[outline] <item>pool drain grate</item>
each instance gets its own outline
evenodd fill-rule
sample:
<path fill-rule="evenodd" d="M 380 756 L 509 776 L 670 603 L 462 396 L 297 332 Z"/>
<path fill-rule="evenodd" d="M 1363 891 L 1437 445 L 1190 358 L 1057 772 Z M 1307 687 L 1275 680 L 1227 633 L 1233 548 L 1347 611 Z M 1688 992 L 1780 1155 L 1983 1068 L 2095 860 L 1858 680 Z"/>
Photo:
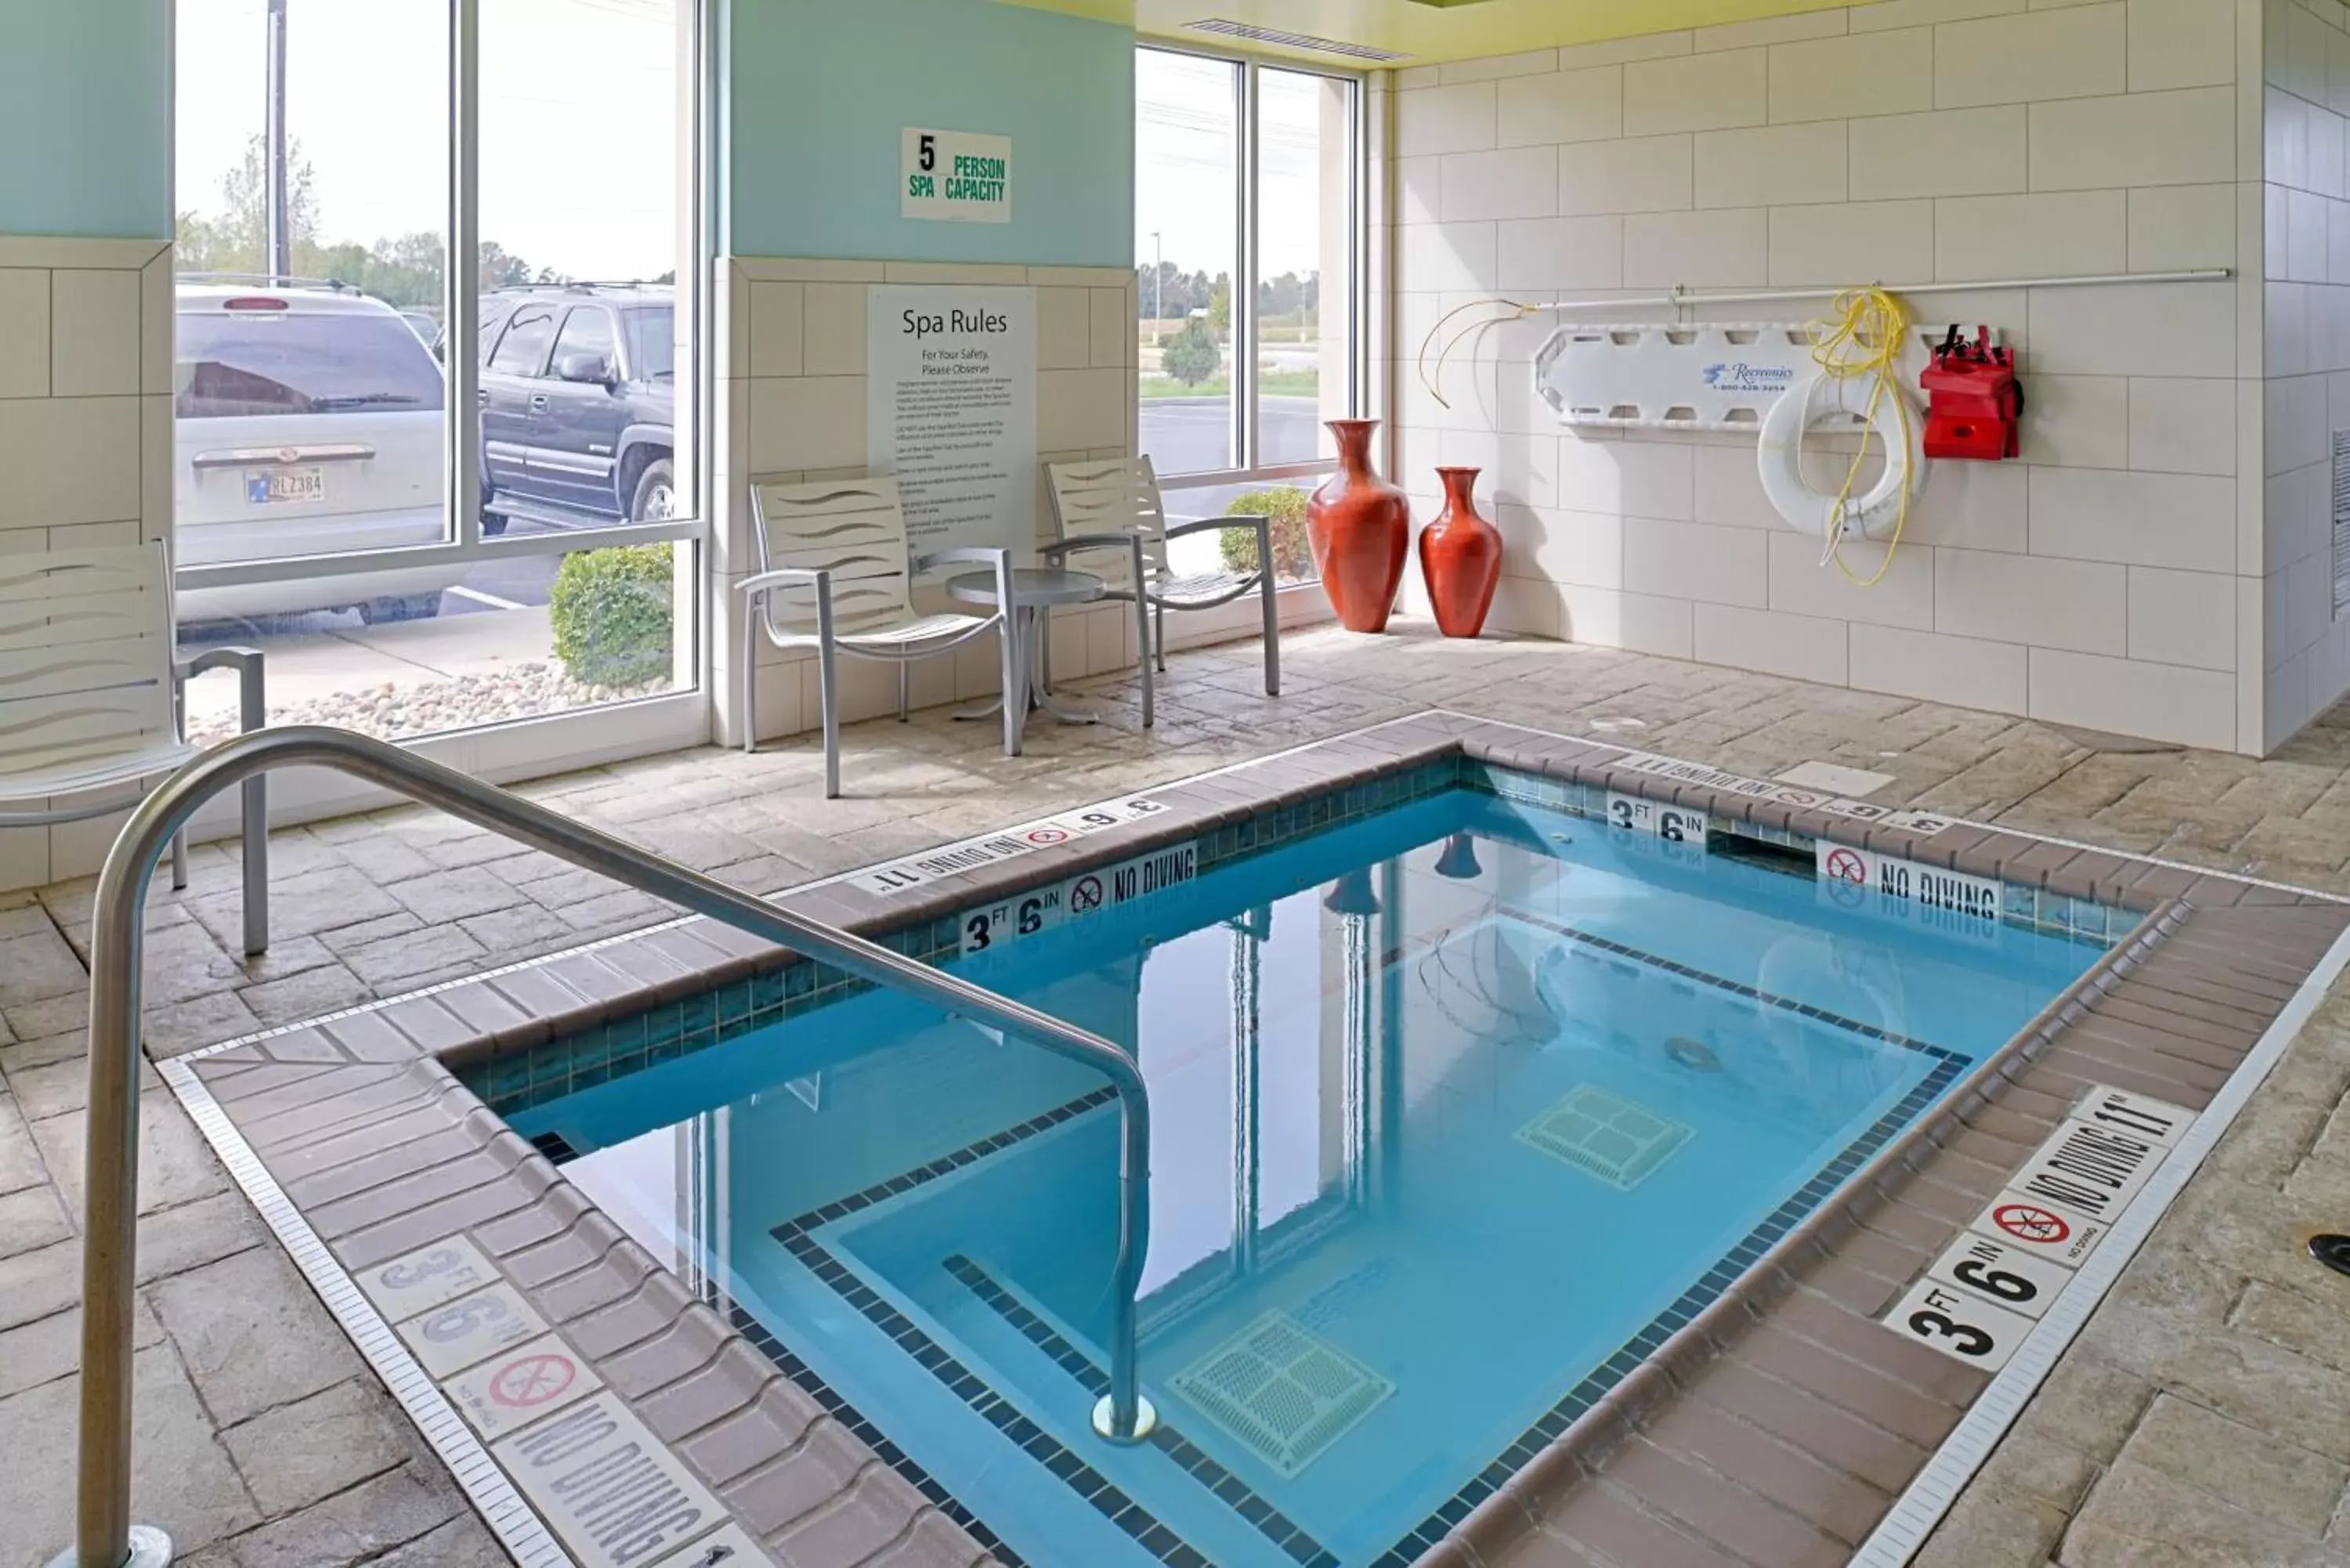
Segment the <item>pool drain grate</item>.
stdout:
<path fill-rule="evenodd" d="M 1692 1127 L 1658 1116 L 1627 1100 L 1583 1084 L 1516 1132 L 1517 1140 L 1625 1191 L 1636 1188 L 1695 1134 Z"/>
<path fill-rule="evenodd" d="M 1268 1312 L 1172 1378 L 1172 1387 L 1217 1426 L 1286 1480 L 1298 1474 L 1396 1390 L 1391 1383 L 1280 1312 Z"/>

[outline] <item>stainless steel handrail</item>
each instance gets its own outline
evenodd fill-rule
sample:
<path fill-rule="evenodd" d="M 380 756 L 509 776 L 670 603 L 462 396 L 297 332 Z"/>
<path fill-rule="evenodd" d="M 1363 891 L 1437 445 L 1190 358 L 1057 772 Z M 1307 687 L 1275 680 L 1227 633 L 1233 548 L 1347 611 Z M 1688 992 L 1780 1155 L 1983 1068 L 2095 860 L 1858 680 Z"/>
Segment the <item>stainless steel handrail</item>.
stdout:
<path fill-rule="evenodd" d="M 1147 1089 L 1135 1059 L 1113 1043 L 842 929 L 775 906 L 450 768 L 376 739 L 320 725 L 259 731 L 225 741 L 183 765 L 134 811 L 108 855 L 97 888 L 92 942 L 78 1508 L 76 1547 L 59 1554 L 51 1568 L 159 1568 L 172 1560 L 169 1539 L 148 1526 L 132 1530 L 130 1509 L 141 953 L 147 889 L 162 850 L 203 803 L 231 785 L 281 767 L 317 766 L 359 777 L 895 991 L 909 993 L 951 1014 L 1099 1069 L 1112 1081 L 1121 1106 L 1120 1238 L 1114 1276 L 1111 1390 L 1093 1410 L 1094 1430 L 1114 1443 L 1141 1442 L 1156 1425 L 1155 1412 L 1138 1389 L 1136 1300 L 1148 1241 L 1149 1116 Z"/>

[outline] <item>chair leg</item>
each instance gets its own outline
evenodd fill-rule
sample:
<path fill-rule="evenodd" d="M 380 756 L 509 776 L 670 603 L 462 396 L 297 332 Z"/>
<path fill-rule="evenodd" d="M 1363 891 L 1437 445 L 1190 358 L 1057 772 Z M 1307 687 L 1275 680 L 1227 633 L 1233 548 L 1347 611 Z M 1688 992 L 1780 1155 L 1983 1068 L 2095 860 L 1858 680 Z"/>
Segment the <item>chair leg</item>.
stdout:
<path fill-rule="evenodd" d="M 742 701 L 740 717 L 743 751 L 747 754 L 756 753 L 755 717 L 756 713 L 755 692 L 757 660 L 757 647 L 752 618 L 759 611 L 756 596 L 745 613 L 743 633 Z"/>
<path fill-rule="evenodd" d="M 1143 728 L 1149 729 L 1155 726 L 1155 691 L 1154 652 L 1149 603 L 1146 595 L 1138 592 L 1136 598 L 1136 614 L 1139 642 L 1139 664 Z"/>
<path fill-rule="evenodd" d="M 174 890 L 185 890 L 189 882 L 186 835 L 184 829 L 173 836 L 171 846 L 172 885 Z M 171 697 L 175 737 L 183 739 L 185 734 L 184 699 L 184 685 L 175 680 Z"/>
<path fill-rule="evenodd" d="M 910 720 L 910 667 L 907 661 L 901 660 L 897 663 L 897 716 L 899 722 L 906 722 Z"/>
<path fill-rule="evenodd" d="M 269 854 L 265 778 L 258 775 L 243 784 L 243 816 L 241 844 L 244 880 L 242 908 L 244 952 L 249 957 L 265 953 L 269 946 L 268 874 Z"/>
<path fill-rule="evenodd" d="M 1156 606 L 1156 619 L 1155 635 L 1152 640 L 1156 657 L 1158 670 L 1162 672 L 1167 670 L 1166 653 L 1165 607 L 1163 603 Z"/>
<path fill-rule="evenodd" d="M 242 785 L 241 848 L 244 870 L 243 922 L 244 950 L 248 958 L 266 951 L 269 940 L 268 882 L 268 820 L 265 774 L 256 774 Z M 249 733 L 265 727 L 267 720 L 264 670 L 259 659 L 246 662 L 240 670 L 240 731 Z"/>
<path fill-rule="evenodd" d="M 1034 611 L 1034 624 L 1036 629 L 1035 655 L 1027 666 L 1034 689 L 1038 695 L 1049 696 L 1051 692 L 1051 631 L 1054 617 L 1049 607 Z"/>
<path fill-rule="evenodd" d="M 1003 612 L 997 627 L 1002 667 L 1002 703 L 1003 751 L 1006 756 L 1020 756 L 1023 750 L 1023 729 L 1028 700 L 1023 662 L 1025 657 L 1019 630 L 1021 611 L 1007 608 Z"/>
<path fill-rule="evenodd" d="M 1277 599 L 1273 574 L 1269 570 L 1262 576 L 1261 588 L 1264 652 L 1264 690 L 1268 695 L 1278 696 L 1280 691 L 1279 638 Z"/>
<path fill-rule="evenodd" d="M 820 641 L 818 650 L 820 701 L 824 752 L 825 799 L 837 798 L 840 794 L 839 735 L 837 692 L 837 653 L 828 637 Z"/>

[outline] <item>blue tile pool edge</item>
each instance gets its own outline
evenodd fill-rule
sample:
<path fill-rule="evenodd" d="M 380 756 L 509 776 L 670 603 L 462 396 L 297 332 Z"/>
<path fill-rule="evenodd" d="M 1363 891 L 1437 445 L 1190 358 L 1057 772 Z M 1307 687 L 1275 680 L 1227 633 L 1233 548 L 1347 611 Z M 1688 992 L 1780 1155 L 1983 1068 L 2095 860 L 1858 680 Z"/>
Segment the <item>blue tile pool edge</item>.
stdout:
<path fill-rule="evenodd" d="M 653 1065 L 705 1050 L 868 990 L 869 984 L 817 961 L 792 958 L 775 968 L 723 983 L 697 995 L 656 1003 L 533 1046 L 451 1063 L 452 1072 L 492 1109 L 509 1116 Z M 1200 876 L 1452 789 L 1466 788 L 1503 801 L 1592 819 L 1604 818 L 1609 788 L 1476 759 L 1456 747 L 1451 753 L 1293 801 L 1270 803 L 1238 822 L 1121 842 L 1113 853 L 1120 858 L 1187 843 L 1197 848 Z M 2014 882 L 2002 882 L 2002 925 L 2111 946 L 2137 928 L 2145 911 Z M 1020 886 L 940 915 L 923 916 L 873 934 L 873 940 L 933 965 L 960 953 L 964 921 L 1018 896 Z M 1709 818 L 1709 834 L 1743 838 L 1808 855 L 1817 841 L 1814 835 L 1717 815 Z"/>

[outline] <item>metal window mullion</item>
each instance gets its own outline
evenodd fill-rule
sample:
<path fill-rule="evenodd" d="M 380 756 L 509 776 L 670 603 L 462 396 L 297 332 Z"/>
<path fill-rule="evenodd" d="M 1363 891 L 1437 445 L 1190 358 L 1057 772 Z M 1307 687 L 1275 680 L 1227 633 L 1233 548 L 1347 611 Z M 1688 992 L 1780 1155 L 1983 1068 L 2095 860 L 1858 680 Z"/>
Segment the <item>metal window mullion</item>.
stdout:
<path fill-rule="evenodd" d="M 717 286 L 715 270 L 718 239 L 719 151 L 723 144 L 718 117 L 723 99 L 718 78 L 721 62 L 713 20 L 716 0 L 681 0 L 690 37 L 686 50 L 691 67 L 681 73 L 681 90 L 691 96 L 690 123 L 693 136 L 686 202 L 690 219 L 680 277 L 691 273 L 692 343 L 676 347 L 691 353 L 691 378 L 674 377 L 677 387 L 690 386 L 694 458 L 690 476 L 691 513 L 697 525 L 686 552 L 697 587 L 692 596 L 694 663 L 714 729 L 719 684 L 712 676 L 716 633 L 711 541 L 720 510 L 714 477 L 722 466 L 715 417 L 721 405 L 716 378 Z"/>
<path fill-rule="evenodd" d="M 1232 1010 L 1232 1207 L 1231 1252 L 1234 1273 L 1244 1274 L 1254 1272 L 1259 1219 L 1260 1156 L 1261 935 L 1271 928 L 1269 908 L 1253 930 L 1248 918 L 1232 922 L 1230 979 Z"/>
<path fill-rule="evenodd" d="M 1250 468 L 1199 471 L 1160 475 L 1159 482 L 1161 491 L 1175 492 L 1235 484 L 1252 484 L 1263 481 L 1306 477 L 1331 472 L 1336 464 L 1334 457 L 1325 457 L 1285 463 L 1263 464 Z"/>
<path fill-rule="evenodd" d="M 173 579 L 182 589 L 305 579 L 351 571 L 393 570 L 457 562 L 486 561 L 544 555 L 564 555 L 584 549 L 673 540 L 701 540 L 703 531 L 701 521 L 691 519 L 664 524 L 617 524 L 558 534 L 489 539 L 330 556 L 296 556 L 253 561 L 176 567 Z"/>
<path fill-rule="evenodd" d="M 449 171 L 450 212 L 444 348 L 452 417 L 444 421 L 447 467 L 444 492 L 454 523 L 452 537 L 459 548 L 473 549 L 481 544 L 479 337 L 479 191 L 478 170 L 480 0 L 451 0 Z"/>
<path fill-rule="evenodd" d="M 1350 88 L 1349 132 L 1353 139 L 1347 161 L 1349 185 L 1347 222 L 1349 288 L 1345 327 L 1349 335 L 1348 370 L 1351 379 L 1346 406 L 1349 417 L 1361 418 L 1369 412 L 1368 392 L 1371 382 L 1369 317 L 1369 146 L 1367 85 L 1357 78 Z"/>
<path fill-rule="evenodd" d="M 1235 431 L 1233 449 L 1236 467 L 1246 471 L 1257 466 L 1259 449 L 1257 275 L 1259 266 L 1260 135 L 1261 98 L 1258 64 L 1252 58 L 1242 65 L 1240 82 L 1240 168 L 1237 233 L 1239 252 L 1231 315 L 1233 325 L 1232 398 Z"/>

